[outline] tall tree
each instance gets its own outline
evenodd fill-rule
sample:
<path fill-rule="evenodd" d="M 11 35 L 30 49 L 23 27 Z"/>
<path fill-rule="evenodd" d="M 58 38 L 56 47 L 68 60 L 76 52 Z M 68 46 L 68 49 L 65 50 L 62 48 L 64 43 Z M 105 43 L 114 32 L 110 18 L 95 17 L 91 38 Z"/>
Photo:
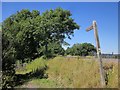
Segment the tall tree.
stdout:
<path fill-rule="evenodd" d="M 40 12 L 37 10 L 30 11 L 26 9 L 24 9 L 20 11 L 18 11 L 14 14 L 9 17 L 5 20 L 3 21 L 2 26 L 2 36 L 3 36 L 2 40 L 3 44 L 2 45 L 3 48 L 2 57 L 3 74 L 6 78 L 6 76 L 10 77 L 14 76 L 14 66 L 15 60 L 21 60 L 23 61 L 27 59 L 32 59 L 36 58 L 37 55 L 40 55 L 47 54 L 48 50 L 48 49 L 52 51 L 53 51 L 53 49 L 48 48 L 48 45 L 50 45 L 56 42 L 59 45 L 56 45 L 56 49 L 54 49 L 54 54 L 55 53 L 59 53 L 57 52 L 61 50 L 63 52 L 60 45 L 63 43 L 64 43 L 64 39 L 68 37 L 70 39 L 71 37 L 69 36 L 73 35 L 75 29 L 79 29 L 79 26 L 74 21 L 71 17 L 72 14 L 67 10 L 63 10 L 62 8 L 58 8 L 54 10 L 48 10 L 40 15 Z M 7 86 L 8 81 L 11 82 L 11 80 L 7 80 L 3 78 L 5 87 Z M 45 48 L 45 49 L 43 48 L 44 46 Z M 11 85 L 10 82 L 9 85 Z M 58 47 L 60 48 L 57 48 Z"/>
<path fill-rule="evenodd" d="M 50 43 L 54 43 L 55 42 L 62 43 L 66 42 L 63 40 L 67 37 L 66 36 L 70 39 L 71 39 L 70 36 L 71 35 L 73 35 L 75 29 L 79 29 L 79 27 L 70 16 L 73 14 L 69 13 L 71 12 L 67 10 L 63 10 L 62 8 L 58 8 L 54 10 L 45 11 L 47 12 L 42 13 L 41 18 L 40 18 L 36 20 L 39 26 L 42 31 L 43 36 L 44 38 L 43 45 L 45 45 L 46 53 L 47 51 L 49 42 Z"/>
<path fill-rule="evenodd" d="M 90 43 L 82 43 L 80 44 L 74 44 L 71 48 L 67 48 L 66 53 L 68 55 L 77 55 L 81 56 L 94 55 L 96 52 L 96 48 L 94 47 L 95 46 Z"/>
<path fill-rule="evenodd" d="M 54 10 L 48 10 L 40 15 L 40 12 L 36 10 L 34 10 L 31 12 L 28 10 L 21 10 L 20 12 L 16 12 L 18 13 L 12 15 L 3 22 L 3 29 L 5 34 L 7 34 L 11 41 L 14 42 L 14 46 L 16 50 L 17 55 L 17 59 L 25 60 L 23 59 L 26 58 L 34 58 L 35 55 L 38 54 L 39 51 L 36 50 L 41 50 L 37 48 L 40 48 L 42 46 L 46 47 L 44 48 L 46 49 L 42 51 L 46 51 L 42 54 L 47 54 L 48 50 L 48 44 L 51 43 L 57 42 L 60 43 L 64 43 L 64 38 L 65 40 L 66 36 L 70 39 L 70 35 L 73 35 L 75 29 L 79 29 L 79 27 L 70 16 L 72 16 L 71 15 L 70 11 L 66 10 L 63 10 L 62 8 L 58 8 Z"/>

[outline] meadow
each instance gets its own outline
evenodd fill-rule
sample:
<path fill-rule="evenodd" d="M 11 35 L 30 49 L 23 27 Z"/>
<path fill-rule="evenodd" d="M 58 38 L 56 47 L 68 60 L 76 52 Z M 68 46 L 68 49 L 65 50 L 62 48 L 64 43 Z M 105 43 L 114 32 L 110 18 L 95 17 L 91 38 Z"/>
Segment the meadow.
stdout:
<path fill-rule="evenodd" d="M 36 59 L 32 62 L 28 64 L 23 68 L 25 70 L 16 70 L 16 74 L 23 74 L 31 72 L 40 72 L 38 71 L 44 67 L 47 67 L 44 71 L 42 78 L 38 76 L 40 75 L 40 73 L 33 77 L 28 79 L 27 82 L 24 83 L 20 85 L 19 85 L 15 87 L 28 88 L 100 88 L 101 86 L 100 82 L 99 65 L 97 59 L 92 57 L 81 58 L 81 57 L 74 58 L 68 57 L 62 57 L 60 56 L 47 60 L 42 59 L 44 58 L 38 58 Z M 118 66 L 117 62 L 111 62 L 113 61 L 105 62 L 103 61 L 105 71 L 106 79 L 106 88 L 117 88 L 118 86 Z"/>

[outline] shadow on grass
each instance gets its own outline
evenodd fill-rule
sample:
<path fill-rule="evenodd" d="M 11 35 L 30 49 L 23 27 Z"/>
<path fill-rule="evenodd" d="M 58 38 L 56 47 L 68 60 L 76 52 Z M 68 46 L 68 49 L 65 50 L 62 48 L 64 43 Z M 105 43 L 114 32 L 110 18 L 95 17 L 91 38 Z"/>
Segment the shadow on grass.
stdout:
<path fill-rule="evenodd" d="M 31 79 L 33 78 L 37 78 L 41 79 L 44 78 L 48 78 L 48 76 L 49 75 L 45 74 L 45 71 L 49 68 L 46 66 L 40 69 L 37 69 L 34 71 L 24 74 L 16 74 L 15 77 L 14 81 L 15 79 L 14 83 L 15 81 L 15 86 L 19 86 L 22 85 L 27 82 Z"/>

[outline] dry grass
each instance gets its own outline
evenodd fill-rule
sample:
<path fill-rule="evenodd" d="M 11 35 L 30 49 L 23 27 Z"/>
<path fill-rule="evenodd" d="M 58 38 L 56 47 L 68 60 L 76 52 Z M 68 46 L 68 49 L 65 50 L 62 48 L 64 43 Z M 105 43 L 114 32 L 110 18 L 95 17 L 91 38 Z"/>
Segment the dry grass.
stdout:
<path fill-rule="evenodd" d="M 107 75 L 108 79 L 108 82 L 107 87 L 109 88 L 110 87 L 114 87 L 112 88 L 118 87 L 118 62 L 108 62 L 110 63 L 106 62 L 104 63 L 104 67 L 107 67 L 107 71 L 106 69 L 105 71 L 108 76 Z"/>
<path fill-rule="evenodd" d="M 97 61 L 93 59 L 94 60 L 89 60 L 74 58 L 69 58 L 57 57 L 52 60 L 49 60 L 48 62 L 48 66 L 49 68 L 47 72 L 49 76 L 49 79 L 56 80 L 56 82 L 60 84 L 62 86 L 60 87 L 64 87 L 81 88 L 99 88 L 100 86 L 100 80 L 99 69 L 99 65 Z M 118 71 L 117 73 L 118 68 L 116 63 L 104 63 L 104 67 L 105 66 L 111 67 L 109 66 L 113 65 L 113 67 L 110 71 L 109 69 L 105 72 L 109 73 L 107 77 L 108 77 L 108 83 L 107 87 L 111 88 L 111 87 L 113 88 L 119 86 L 117 85 L 118 83 Z"/>
<path fill-rule="evenodd" d="M 31 86 L 31 85 L 35 87 L 44 88 L 48 87 L 49 88 L 99 88 L 101 87 L 100 82 L 99 65 L 97 60 L 90 58 L 90 60 L 85 58 L 74 58 L 56 57 L 54 58 L 43 63 L 44 62 L 40 62 L 45 60 L 37 59 L 30 64 L 27 65 L 28 70 L 33 69 L 36 67 L 38 68 L 39 64 L 45 65 L 44 64 L 46 63 L 48 67 L 47 71 L 45 72 L 48 74 L 48 78 L 47 79 L 43 79 L 35 78 L 30 81 L 31 82 L 26 83 L 24 87 L 27 86 Z M 117 88 L 118 86 L 118 66 L 117 62 L 104 62 L 104 68 L 106 68 L 105 73 L 106 71 L 106 75 L 107 81 L 108 82 L 106 87 L 109 88 Z"/>

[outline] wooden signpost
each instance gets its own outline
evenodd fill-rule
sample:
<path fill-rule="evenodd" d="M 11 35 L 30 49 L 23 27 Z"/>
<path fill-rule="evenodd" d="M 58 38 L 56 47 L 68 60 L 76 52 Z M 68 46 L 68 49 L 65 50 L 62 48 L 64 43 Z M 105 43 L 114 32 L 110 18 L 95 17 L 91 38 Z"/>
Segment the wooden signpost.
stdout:
<path fill-rule="evenodd" d="M 97 29 L 97 25 L 96 21 L 93 21 L 93 24 L 85 30 L 87 31 L 87 32 L 93 29 L 94 29 L 94 32 L 96 43 L 97 54 L 99 62 L 100 67 L 100 71 L 101 83 L 102 87 L 105 87 L 105 76 L 102 63 L 102 59 L 101 54 L 100 45 L 98 33 Z"/>

